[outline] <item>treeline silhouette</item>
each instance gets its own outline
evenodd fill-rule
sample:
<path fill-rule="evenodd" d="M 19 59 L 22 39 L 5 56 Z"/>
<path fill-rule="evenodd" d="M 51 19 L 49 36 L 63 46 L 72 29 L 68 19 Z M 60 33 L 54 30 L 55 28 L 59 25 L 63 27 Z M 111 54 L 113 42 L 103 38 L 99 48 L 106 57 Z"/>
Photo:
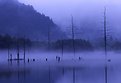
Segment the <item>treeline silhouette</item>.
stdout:
<path fill-rule="evenodd" d="M 82 39 L 75 39 L 74 42 L 75 50 L 78 51 L 88 51 L 99 50 L 103 50 L 104 48 L 104 43 L 102 42 L 101 44 L 100 42 L 98 46 L 97 44 L 95 45 L 90 42 L 90 41 Z M 62 50 L 62 49 L 66 51 L 73 51 L 73 39 L 65 39 L 63 40 L 51 41 L 50 43 L 49 50 Z M 107 46 L 108 50 L 113 50 L 114 51 L 121 50 L 121 42 L 116 40 L 115 40 L 111 42 L 109 42 Z M 48 42 L 46 41 L 41 41 L 43 42 L 39 41 L 33 41 L 32 43 L 32 47 L 42 48 L 43 49 L 47 50 L 48 48 Z"/>
<path fill-rule="evenodd" d="M 121 50 L 121 41 L 113 41 L 115 42 L 111 42 L 113 43 L 108 46 L 112 49 L 110 50 Z"/>
<path fill-rule="evenodd" d="M 65 39 L 63 40 L 59 40 L 53 43 L 51 47 L 52 47 L 52 48 L 57 50 L 62 49 L 62 46 L 64 50 L 69 51 L 73 51 L 73 39 Z M 81 39 L 76 39 L 74 40 L 75 50 L 78 51 L 82 51 L 89 50 L 87 51 L 91 50 L 89 51 L 93 50 L 94 50 L 94 49 L 91 43 L 88 41 Z"/>
<path fill-rule="evenodd" d="M 32 44 L 31 40 L 23 38 L 20 38 L 12 37 L 9 35 L 0 35 L 0 49 L 6 49 L 11 47 L 12 48 L 16 48 L 18 44 L 21 48 L 22 46 L 23 48 L 24 44 L 28 47 L 30 47 Z"/>

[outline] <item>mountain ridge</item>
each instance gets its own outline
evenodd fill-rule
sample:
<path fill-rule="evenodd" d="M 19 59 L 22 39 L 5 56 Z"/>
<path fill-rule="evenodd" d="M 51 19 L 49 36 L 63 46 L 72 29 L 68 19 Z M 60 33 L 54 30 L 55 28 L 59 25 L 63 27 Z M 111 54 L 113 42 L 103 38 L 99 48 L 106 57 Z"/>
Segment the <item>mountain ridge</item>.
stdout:
<path fill-rule="evenodd" d="M 1 17 L 0 22 L 0 33 L 3 34 L 9 34 L 9 35 L 21 37 L 26 36 L 28 38 L 36 40 L 47 40 L 48 32 L 50 29 L 50 35 L 53 40 L 59 39 L 63 33 L 60 29 L 53 21 L 50 17 L 46 16 L 45 15 L 38 12 L 34 9 L 32 5 L 26 5 L 17 1 L 18 0 L 9 0 L 11 1 L 6 0 L 4 2 L 0 1 L 0 19 Z"/>

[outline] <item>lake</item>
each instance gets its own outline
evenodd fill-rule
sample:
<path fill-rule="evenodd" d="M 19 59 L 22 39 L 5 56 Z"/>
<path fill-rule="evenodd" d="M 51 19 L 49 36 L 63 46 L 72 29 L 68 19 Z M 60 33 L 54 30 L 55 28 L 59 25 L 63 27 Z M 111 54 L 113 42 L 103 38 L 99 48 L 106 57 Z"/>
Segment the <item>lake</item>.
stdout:
<path fill-rule="evenodd" d="M 26 60 L 16 61 L 8 61 L 7 58 L 8 54 L 7 50 L 4 50 L 0 51 L 0 83 L 105 83 L 105 77 L 107 77 L 107 82 L 110 83 L 120 83 L 121 81 L 120 76 L 121 78 L 121 53 L 119 52 L 108 52 L 107 58 L 108 58 L 106 63 L 105 59 L 105 55 L 104 52 L 99 51 L 97 52 L 79 52 L 74 55 L 73 53 L 65 53 L 64 52 L 63 57 L 61 52 L 50 52 L 35 50 L 28 50 L 26 53 Z M 13 50 L 9 53 L 13 55 L 13 58 L 16 58 L 16 51 L 13 51 Z M 107 62 L 107 76 L 105 76 L 105 66 Z M 21 59 L 23 56 L 23 52 L 21 49 L 20 54 Z M 59 61 L 57 61 L 56 58 L 58 56 L 62 59 Z M 79 58 L 80 56 L 80 60 Z"/>

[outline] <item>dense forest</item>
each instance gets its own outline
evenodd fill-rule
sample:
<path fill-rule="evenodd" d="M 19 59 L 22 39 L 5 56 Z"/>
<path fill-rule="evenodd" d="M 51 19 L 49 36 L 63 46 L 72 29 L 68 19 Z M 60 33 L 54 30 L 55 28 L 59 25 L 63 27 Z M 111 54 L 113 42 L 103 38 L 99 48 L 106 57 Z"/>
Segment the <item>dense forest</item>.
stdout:
<path fill-rule="evenodd" d="M 48 49 L 48 42 L 37 42 L 39 43 L 29 40 L 31 39 L 21 38 L 12 37 L 8 35 L 0 35 L 0 49 L 14 48 L 18 48 L 17 47 L 18 44 L 21 49 L 21 47 L 23 48 L 25 44 L 26 46 L 27 47 L 34 47 L 41 48 L 46 50 Z M 90 42 L 85 40 L 79 39 L 75 39 L 74 42 L 74 47 L 73 46 L 73 40 L 71 39 L 66 39 L 64 40 L 59 40 L 51 42 L 50 41 L 50 46 L 49 48 L 52 50 L 61 50 L 62 48 L 66 51 L 73 51 L 73 48 L 75 47 L 76 51 L 92 50 L 93 50 L 93 47 Z"/>
<path fill-rule="evenodd" d="M 1 1 L 0 2 L 0 33 L 3 34 L 8 34 L 12 36 L 21 37 L 25 36 L 24 35 L 30 39 L 37 40 L 47 40 L 47 36 L 50 29 L 51 31 L 51 37 L 53 40 L 56 39 L 60 38 L 62 33 L 63 33 L 60 29 L 53 21 L 50 17 L 46 16 L 43 14 L 36 11 L 33 7 L 34 6 L 28 5 L 26 5 L 17 1 L 18 0 L 3 0 Z"/>
<path fill-rule="evenodd" d="M 32 44 L 32 43 L 29 39 L 23 38 L 18 38 L 12 37 L 8 35 L 0 35 L 0 49 L 4 49 L 13 48 L 17 48 L 17 46 L 18 44 L 20 48 L 23 48 L 25 44 L 27 48 L 28 46 L 29 48 Z"/>
<path fill-rule="evenodd" d="M 52 45 L 53 49 L 59 50 L 57 49 L 62 49 L 63 47 L 63 50 L 69 51 L 73 51 L 75 48 L 75 51 L 87 51 L 85 50 L 92 51 L 93 49 L 93 48 L 92 44 L 88 41 L 81 39 L 74 39 L 76 40 L 70 39 L 66 39 L 62 40 L 59 40 L 52 44 L 54 45 Z"/>

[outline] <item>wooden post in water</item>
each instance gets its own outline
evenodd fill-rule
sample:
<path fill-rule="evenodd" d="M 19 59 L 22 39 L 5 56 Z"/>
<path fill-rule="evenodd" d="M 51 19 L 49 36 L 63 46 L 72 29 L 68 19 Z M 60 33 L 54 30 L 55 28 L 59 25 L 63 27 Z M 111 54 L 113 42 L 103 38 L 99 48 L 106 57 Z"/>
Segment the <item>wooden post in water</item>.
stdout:
<path fill-rule="evenodd" d="M 10 59 L 9 60 L 12 66 L 13 57 L 12 59 L 12 54 L 10 54 Z"/>
<path fill-rule="evenodd" d="M 8 62 L 10 59 L 10 42 L 8 38 L 7 42 L 8 54 Z"/>
<path fill-rule="evenodd" d="M 10 45 L 8 43 L 8 61 L 10 60 L 10 56 L 9 58 L 10 54 Z"/>
<path fill-rule="evenodd" d="M 61 44 L 62 48 L 62 60 L 63 58 L 63 54 L 64 50 L 63 49 L 64 49 L 64 45 L 63 36 L 62 37 Z"/>
<path fill-rule="evenodd" d="M 21 83 L 19 82 L 20 80 L 20 74 L 19 70 L 20 72 L 19 67 L 20 63 L 19 62 L 20 59 L 19 54 L 19 39 L 17 39 L 17 60 L 16 58 L 17 62 L 18 70 L 17 71 L 18 77 L 17 75 L 18 79 L 18 83 Z"/>
<path fill-rule="evenodd" d="M 19 39 L 17 39 L 17 60 L 16 58 L 17 62 L 18 66 L 19 66 L 20 55 L 19 54 L 20 49 L 19 48 Z"/>
<path fill-rule="evenodd" d="M 106 18 L 106 7 L 104 10 L 104 41 L 105 53 L 105 83 L 108 83 L 107 76 L 107 29 L 106 25 L 107 27 Z"/>
<path fill-rule="evenodd" d="M 20 48 L 19 50 L 19 40 L 17 38 L 17 60 L 21 59 L 20 58 L 19 53 Z"/>
<path fill-rule="evenodd" d="M 75 58 L 75 36 L 74 29 L 73 16 L 71 18 L 72 30 L 72 38 L 73 46 L 74 56 Z"/>
<path fill-rule="evenodd" d="M 12 54 L 10 54 L 10 61 L 12 61 Z"/>
<path fill-rule="evenodd" d="M 25 54 L 26 50 L 26 41 L 24 36 L 24 62 L 25 64 L 26 54 L 26 52 Z"/>

